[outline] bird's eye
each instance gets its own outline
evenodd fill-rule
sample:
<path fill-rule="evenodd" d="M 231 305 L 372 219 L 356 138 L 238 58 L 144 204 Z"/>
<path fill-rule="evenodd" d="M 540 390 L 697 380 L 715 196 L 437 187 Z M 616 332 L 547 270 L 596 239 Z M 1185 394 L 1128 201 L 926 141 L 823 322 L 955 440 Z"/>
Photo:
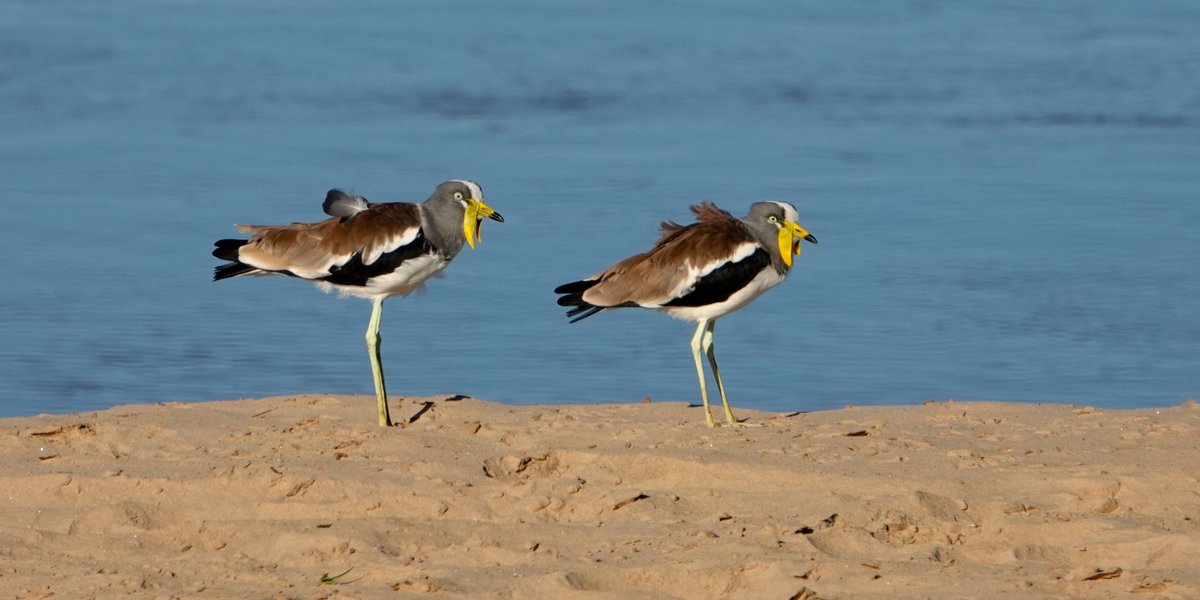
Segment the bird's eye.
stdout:
<path fill-rule="evenodd" d="M 779 220 L 773 215 L 772 215 L 768 217 L 768 222 L 773 223 L 775 223 Z"/>
<path fill-rule="evenodd" d="M 454 192 L 453 196 L 455 200 L 460 200 L 460 201 L 464 199 L 464 196 L 462 192 L 458 191 Z"/>

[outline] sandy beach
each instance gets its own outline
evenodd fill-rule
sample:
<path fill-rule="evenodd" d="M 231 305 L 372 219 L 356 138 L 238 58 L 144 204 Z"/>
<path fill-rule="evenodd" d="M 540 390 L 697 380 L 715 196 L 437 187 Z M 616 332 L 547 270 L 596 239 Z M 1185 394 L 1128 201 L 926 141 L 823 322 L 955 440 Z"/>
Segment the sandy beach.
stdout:
<path fill-rule="evenodd" d="M 953 402 L 787 414 L 739 411 L 760 428 L 705 428 L 701 409 L 671 402 L 576 406 L 509 406 L 468 398 L 404 399 L 396 413 L 408 421 L 389 430 L 375 425 L 372 397 L 310 395 L 220 402 L 122 406 L 96 413 L 0 419 L 0 506 L 0 595 L 7 598 L 574 598 L 1018 598 L 1200 598 L 1200 410 L 1193 401 L 1162 409 L 1102 410 L 1080 406 Z"/>

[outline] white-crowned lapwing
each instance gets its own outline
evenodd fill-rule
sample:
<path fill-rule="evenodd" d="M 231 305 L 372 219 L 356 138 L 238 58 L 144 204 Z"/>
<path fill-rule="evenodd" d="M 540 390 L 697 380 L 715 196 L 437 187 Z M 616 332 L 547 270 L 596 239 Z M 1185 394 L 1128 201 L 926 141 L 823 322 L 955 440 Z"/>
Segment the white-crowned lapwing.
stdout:
<path fill-rule="evenodd" d="M 481 186 L 470 180 L 454 180 L 441 183 L 424 203 L 373 203 L 335 189 L 328 192 L 322 208 L 331 218 L 319 222 L 274 226 L 237 226 L 239 230 L 252 234 L 249 239 L 227 239 L 216 241 L 213 256 L 230 262 L 215 268 L 214 281 L 242 275 L 286 275 L 312 281 L 323 290 L 370 299 L 374 305 L 366 336 L 378 405 L 379 425 L 391 425 L 380 355 L 380 324 L 383 301 L 390 296 L 405 296 L 422 287 L 425 281 L 444 270 L 467 242 L 473 249 L 479 237 L 479 227 L 484 217 L 503 222 L 503 218 L 484 202 Z"/>
<path fill-rule="evenodd" d="M 662 222 L 660 238 L 650 251 L 630 257 L 590 277 L 555 288 L 559 305 L 572 307 L 567 315 L 573 323 L 609 308 L 634 307 L 657 309 L 677 318 L 698 323 L 691 345 L 708 426 L 715 425 L 708 402 L 706 382 L 700 355 L 706 353 L 724 406 L 726 421 L 733 426 L 743 425 L 734 418 L 728 402 L 713 349 L 713 330 L 717 319 L 745 306 L 766 291 L 782 282 L 790 271 L 793 255 L 800 254 L 800 240 L 806 240 L 815 244 L 818 240 L 799 225 L 796 207 L 786 202 L 768 201 L 753 204 L 747 216 L 740 219 L 708 202 L 690 208 L 697 218 L 695 223 L 685 226 L 669 221 Z"/>

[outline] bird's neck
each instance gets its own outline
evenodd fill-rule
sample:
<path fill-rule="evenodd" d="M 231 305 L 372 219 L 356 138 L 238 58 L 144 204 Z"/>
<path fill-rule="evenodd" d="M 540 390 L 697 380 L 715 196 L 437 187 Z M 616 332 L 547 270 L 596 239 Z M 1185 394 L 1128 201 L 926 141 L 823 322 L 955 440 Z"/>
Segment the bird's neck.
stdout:
<path fill-rule="evenodd" d="M 428 242 L 449 260 L 460 252 L 465 243 L 462 226 L 463 210 L 455 203 L 439 203 L 432 199 L 419 205 L 423 232 Z"/>
<path fill-rule="evenodd" d="M 778 241 L 778 233 L 775 229 L 768 230 L 757 227 L 752 224 L 742 219 L 742 223 L 751 233 L 762 247 L 766 250 L 771 259 L 771 266 L 781 275 L 786 276 L 791 268 L 784 262 L 780 252 Z"/>

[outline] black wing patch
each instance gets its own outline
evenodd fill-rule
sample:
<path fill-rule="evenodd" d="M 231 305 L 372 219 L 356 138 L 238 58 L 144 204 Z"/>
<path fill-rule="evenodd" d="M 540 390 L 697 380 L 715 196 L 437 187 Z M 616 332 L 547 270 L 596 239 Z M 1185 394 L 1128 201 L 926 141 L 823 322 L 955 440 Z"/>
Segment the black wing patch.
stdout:
<path fill-rule="evenodd" d="M 747 285 L 765 268 L 770 268 L 771 262 L 769 254 L 761 248 L 757 248 L 753 253 L 739 261 L 725 264 L 699 279 L 690 291 L 685 295 L 666 303 L 665 306 L 695 307 L 721 303 Z"/>
<path fill-rule="evenodd" d="M 396 270 L 405 261 L 427 254 L 438 254 L 436 248 L 432 246 L 424 235 L 422 231 L 418 231 L 416 238 L 408 244 L 381 255 L 370 265 L 363 264 L 361 251 L 354 254 L 344 265 L 331 267 L 329 275 L 317 279 L 331 284 L 353 286 L 365 286 L 371 278 L 390 273 Z"/>

